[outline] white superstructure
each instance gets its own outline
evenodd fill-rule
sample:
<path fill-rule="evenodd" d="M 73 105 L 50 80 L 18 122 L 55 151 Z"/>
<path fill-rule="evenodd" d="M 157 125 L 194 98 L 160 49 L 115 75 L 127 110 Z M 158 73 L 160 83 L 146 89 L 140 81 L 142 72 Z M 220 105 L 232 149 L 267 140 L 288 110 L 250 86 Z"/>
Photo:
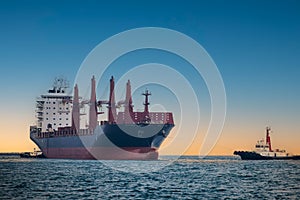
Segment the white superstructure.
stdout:
<path fill-rule="evenodd" d="M 255 152 L 261 155 L 261 156 L 272 157 L 285 157 L 290 155 L 284 150 L 281 150 L 277 149 L 273 150 L 271 146 L 271 142 L 270 133 L 271 130 L 268 126 L 266 129 L 266 141 L 263 139 L 259 140 L 255 146 Z"/>
<path fill-rule="evenodd" d="M 269 146 L 269 144 L 265 143 L 264 139 L 258 141 L 255 147 L 255 152 L 258 153 L 263 156 L 276 157 L 288 156 L 288 154 L 285 150 L 281 150 L 277 149 L 273 150 L 270 151 Z"/>
<path fill-rule="evenodd" d="M 72 108 L 72 95 L 66 94 L 66 90 L 68 86 L 67 82 L 62 78 L 57 78 L 53 86 L 53 89 L 48 90 L 48 93 L 40 96 L 36 101 L 37 128 L 41 129 L 42 132 L 57 130 L 59 126 L 60 127 L 66 127 L 71 126 L 72 122 L 72 118 L 71 114 Z"/>

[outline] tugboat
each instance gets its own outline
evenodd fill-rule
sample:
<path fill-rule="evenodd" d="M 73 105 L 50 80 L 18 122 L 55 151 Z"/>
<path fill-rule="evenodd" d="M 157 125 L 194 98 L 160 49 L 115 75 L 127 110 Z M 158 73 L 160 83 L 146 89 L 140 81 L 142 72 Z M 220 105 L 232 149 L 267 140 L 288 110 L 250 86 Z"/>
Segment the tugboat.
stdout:
<path fill-rule="evenodd" d="M 234 155 L 238 155 L 240 156 L 242 160 L 282 160 L 289 159 L 296 160 L 300 160 L 300 155 L 293 155 L 289 153 L 286 152 L 286 150 L 282 150 L 278 149 L 273 150 L 271 144 L 271 140 L 270 135 L 271 129 L 270 127 L 266 127 L 266 141 L 263 139 L 259 140 L 255 146 L 255 150 L 253 151 L 234 151 Z"/>
<path fill-rule="evenodd" d="M 36 150 L 35 147 L 33 152 L 24 152 L 19 154 L 20 158 L 45 158 L 44 153 L 43 155 L 42 151 Z"/>

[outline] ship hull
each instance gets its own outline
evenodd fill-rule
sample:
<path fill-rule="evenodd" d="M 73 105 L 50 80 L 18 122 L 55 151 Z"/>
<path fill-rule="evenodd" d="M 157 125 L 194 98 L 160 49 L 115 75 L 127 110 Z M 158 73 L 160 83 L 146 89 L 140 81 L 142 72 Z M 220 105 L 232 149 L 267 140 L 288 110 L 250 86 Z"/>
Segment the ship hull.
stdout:
<path fill-rule="evenodd" d="M 255 152 L 247 151 L 235 151 L 234 154 L 240 156 L 242 160 L 300 160 L 300 155 L 298 156 L 263 156 Z"/>
<path fill-rule="evenodd" d="M 31 138 L 41 150 L 46 158 L 63 159 L 82 159 L 115 160 L 154 160 L 158 159 L 158 149 L 170 132 L 174 125 L 170 124 L 151 124 L 143 126 L 144 125 L 131 125 L 125 124 L 121 125 L 115 124 L 105 124 L 97 127 L 92 134 L 82 135 L 43 137 L 37 137 L 37 134 L 31 132 Z"/>

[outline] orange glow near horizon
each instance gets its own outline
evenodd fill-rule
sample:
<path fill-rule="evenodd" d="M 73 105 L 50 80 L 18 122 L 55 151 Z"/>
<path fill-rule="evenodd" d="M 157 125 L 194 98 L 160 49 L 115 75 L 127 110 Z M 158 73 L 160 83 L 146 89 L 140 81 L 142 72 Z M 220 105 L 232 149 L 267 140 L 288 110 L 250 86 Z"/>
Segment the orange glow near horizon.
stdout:
<path fill-rule="evenodd" d="M 210 155 L 233 155 L 233 150 L 253 150 L 256 141 L 260 139 L 265 137 L 264 127 L 249 129 L 241 131 L 240 132 L 241 128 L 233 128 L 226 125 L 223 130 L 218 141 L 209 154 Z M 0 148 L 0 152 L 18 152 L 33 151 L 33 149 L 38 147 L 30 140 L 29 135 L 29 127 L 32 120 L 27 120 L 21 119 L 23 116 L 19 116 L 16 120 L 22 123 L 11 122 L 9 117 L 1 120 Z M 292 134 L 295 130 L 291 127 L 285 131 L 287 132 L 281 133 L 285 130 L 282 128 L 278 129 L 271 135 L 272 145 L 274 149 L 285 149 L 289 152 L 293 154 L 300 154 L 300 148 L 298 144 L 300 140 L 300 136 L 298 135 Z M 199 134 L 193 141 L 189 147 L 184 151 L 184 155 L 199 155 L 200 148 L 202 143 L 202 136 Z M 171 147 L 166 151 L 162 150 L 160 152 L 161 155 L 178 155 L 178 149 L 175 147 L 181 144 L 176 144 Z M 160 149 L 164 149 L 168 144 L 168 140 L 166 140 Z M 172 131 L 176 132 L 176 127 Z M 170 136 L 172 137 L 172 133 Z"/>
<path fill-rule="evenodd" d="M 33 151 L 33 148 L 37 148 L 37 146 L 30 140 L 29 135 L 29 128 L 30 124 L 28 120 L 26 120 L 20 123 L 12 122 L 8 119 L 11 117 L 9 117 L 1 120 L 0 145 L 0 152 L 16 152 Z"/>

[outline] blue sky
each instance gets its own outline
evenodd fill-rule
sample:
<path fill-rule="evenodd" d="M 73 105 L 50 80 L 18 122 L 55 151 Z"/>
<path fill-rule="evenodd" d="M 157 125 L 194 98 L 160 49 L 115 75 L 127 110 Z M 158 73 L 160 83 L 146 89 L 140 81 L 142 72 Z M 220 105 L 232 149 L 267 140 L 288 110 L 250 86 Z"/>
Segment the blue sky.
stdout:
<path fill-rule="evenodd" d="M 169 28 L 183 33 L 193 38 L 203 46 L 215 61 L 223 78 L 227 93 L 228 103 L 227 126 L 238 129 L 243 125 L 256 126 L 259 131 L 268 123 L 283 131 L 293 126 L 293 136 L 299 136 L 300 128 L 296 126 L 300 118 L 300 78 L 300 5 L 299 1 L 281 1 L 277 0 L 249 1 L 120 1 L 25 1 L 3 0 L 0 3 L 0 59 L 1 119 L 5 117 L 7 112 L 15 113 L 24 112 L 24 118 L 33 118 L 34 103 L 33 99 L 48 88 L 55 76 L 62 75 L 66 76 L 72 83 L 83 60 L 92 49 L 102 41 L 115 34 L 129 29 L 148 26 Z M 143 60 L 143 56 L 136 52 L 137 59 L 128 57 L 124 63 L 137 64 L 149 61 L 155 61 L 170 64 L 175 64 L 174 58 L 169 55 L 150 52 L 144 52 L 148 57 Z M 186 71 L 187 75 L 192 72 Z"/>

